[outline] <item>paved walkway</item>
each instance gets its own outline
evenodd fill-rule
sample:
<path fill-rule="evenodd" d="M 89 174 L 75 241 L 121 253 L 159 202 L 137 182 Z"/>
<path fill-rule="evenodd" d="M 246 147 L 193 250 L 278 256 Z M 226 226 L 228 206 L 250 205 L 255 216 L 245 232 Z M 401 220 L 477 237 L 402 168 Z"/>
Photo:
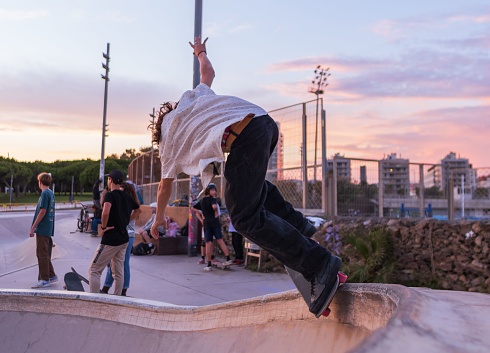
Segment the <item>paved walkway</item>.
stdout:
<path fill-rule="evenodd" d="M 236 265 L 229 271 L 215 270 L 209 273 L 203 270 L 203 265 L 197 264 L 198 258 L 185 255 L 164 256 L 153 255 L 149 256 L 131 256 L 131 284 L 127 294 L 132 297 L 160 301 L 180 305 L 206 305 L 250 298 L 284 291 L 295 288 L 287 274 L 265 273 L 252 272 Z M 36 282 L 38 272 L 35 254 L 35 240 L 28 238 L 28 232 L 34 212 L 16 212 L 14 213 L 0 213 L 0 288 L 15 289 L 29 289 L 32 284 Z M 55 246 L 53 265 L 60 279 L 72 266 L 83 275 L 87 274 L 88 267 L 100 239 L 92 237 L 86 233 L 76 232 L 76 228 L 78 211 L 60 210 L 57 214 L 54 242 Z M 53 285 L 50 289 L 64 289 L 61 281 Z"/>

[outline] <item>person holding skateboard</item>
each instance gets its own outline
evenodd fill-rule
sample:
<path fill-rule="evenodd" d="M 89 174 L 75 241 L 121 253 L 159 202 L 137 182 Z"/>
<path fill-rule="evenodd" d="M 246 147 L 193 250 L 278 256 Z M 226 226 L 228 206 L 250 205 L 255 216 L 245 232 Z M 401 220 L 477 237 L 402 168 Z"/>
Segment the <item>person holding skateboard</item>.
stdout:
<path fill-rule="evenodd" d="M 127 193 L 121 190 L 121 185 L 125 177 L 123 173 L 119 170 L 113 170 L 108 176 L 108 186 L 110 191 L 104 195 L 102 209 L 101 228 L 103 232 L 102 240 L 95 253 L 89 269 L 90 292 L 95 293 L 100 293 L 100 277 L 105 267 L 110 263 L 115 283 L 114 290 L 114 295 L 121 295 L 123 290 L 124 270 L 124 262 L 126 250 L 129 239 L 127 227 L 130 222 L 138 217 L 141 212 L 140 205 Z"/>
<path fill-rule="evenodd" d="M 201 37 L 196 37 L 193 43 L 189 43 L 200 64 L 201 82 L 197 87 L 184 93 L 177 104 L 164 103 L 159 112 L 157 121 L 153 127 L 153 141 L 158 144 L 162 169 L 162 175 L 157 194 L 157 220 L 151 228 L 152 236 L 158 236 L 158 226 L 162 226 L 166 207 L 171 196 L 173 179 L 181 172 L 191 175 L 201 174 L 202 186 L 207 186 L 217 171 L 217 164 L 224 161 L 224 151 L 229 153 L 224 171 L 226 204 L 231 219 L 237 231 L 251 241 L 269 252 L 286 266 L 300 273 L 311 286 L 311 298 L 308 309 L 318 318 L 323 313 L 335 293 L 339 282 L 338 273 L 342 261 L 310 238 L 316 230 L 300 212 L 295 210 L 283 197 L 275 185 L 265 179 L 269 160 L 278 140 L 278 126 L 263 108 L 240 98 L 232 96 L 218 95 L 210 88 L 215 77 L 215 71 L 207 55 L 206 45 L 207 39 L 201 42 Z"/>
<path fill-rule="evenodd" d="M 203 269 L 207 271 L 212 271 L 212 255 L 214 252 L 213 236 L 227 258 L 223 265 L 230 265 L 232 264 L 227 247 L 223 239 L 220 220 L 219 217 L 219 206 L 216 199 L 217 191 L 215 184 L 211 183 L 205 188 L 205 196 L 196 204 L 192 208 L 203 225 L 205 241 L 205 249 L 207 264 L 207 266 Z"/>

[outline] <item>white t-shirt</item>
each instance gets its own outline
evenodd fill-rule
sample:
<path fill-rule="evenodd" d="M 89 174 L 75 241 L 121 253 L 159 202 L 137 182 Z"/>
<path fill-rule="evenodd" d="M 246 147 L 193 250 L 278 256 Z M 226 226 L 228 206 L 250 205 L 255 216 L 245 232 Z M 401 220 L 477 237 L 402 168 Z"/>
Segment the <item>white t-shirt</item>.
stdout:
<path fill-rule="evenodd" d="M 265 110 L 245 100 L 232 96 L 216 95 L 214 91 L 202 82 L 193 90 L 186 91 L 182 96 L 176 109 L 167 114 L 162 121 L 159 151 L 162 168 L 162 178 L 176 178 L 179 173 L 183 172 L 189 175 L 196 175 L 200 174 L 203 187 L 207 186 L 213 178 L 213 162 L 224 162 L 224 156 L 221 146 L 221 142 L 224 131 L 228 126 L 241 120 L 249 114 L 260 116 L 268 114 Z"/>

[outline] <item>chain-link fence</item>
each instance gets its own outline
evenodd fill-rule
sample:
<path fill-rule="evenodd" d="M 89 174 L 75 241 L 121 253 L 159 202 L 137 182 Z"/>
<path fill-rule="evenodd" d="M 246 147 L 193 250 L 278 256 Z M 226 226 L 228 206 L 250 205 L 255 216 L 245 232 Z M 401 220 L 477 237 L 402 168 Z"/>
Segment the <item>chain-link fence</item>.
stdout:
<path fill-rule="evenodd" d="M 394 218 L 407 217 L 432 217 L 451 220 L 463 218 L 473 218 L 478 219 L 490 217 L 490 168 L 467 168 L 463 170 L 456 168 L 442 173 L 442 168 L 440 164 L 432 164 L 410 163 L 407 159 L 389 158 L 377 161 L 373 160 L 342 158 L 338 160 L 334 158 L 332 171 L 327 177 L 335 187 L 329 187 L 327 191 L 328 204 L 332 215 L 347 216 L 374 216 Z"/>
<path fill-rule="evenodd" d="M 440 219 L 479 218 L 490 218 L 490 168 L 472 168 L 470 164 L 465 168 L 451 168 L 446 164 L 412 163 L 393 154 L 380 160 L 347 158 L 338 154 L 327 160 L 326 153 L 325 116 L 321 99 L 294 105 L 269 112 L 278 124 L 280 134 L 277 146 L 270 160 L 267 178 L 277 186 L 285 198 L 297 209 L 309 214 L 333 216 L 386 217 L 394 218 L 403 217 L 435 217 Z M 139 185 L 146 204 L 156 201 L 156 195 L 161 174 L 159 159 L 156 152 L 144 154 L 133 160 L 128 169 L 129 177 Z M 172 200 L 185 203 L 189 196 L 190 178 L 184 174 L 174 181 Z M 223 206 L 227 205 L 223 194 L 224 178 L 222 174 L 214 179 Z M 317 117 L 317 102 L 319 115 Z"/>
<path fill-rule="evenodd" d="M 267 179 L 276 184 L 286 198 L 298 209 L 307 210 L 318 213 L 324 212 L 324 202 L 325 176 L 323 172 L 322 161 L 325 155 L 325 130 L 323 129 L 325 116 L 322 107 L 324 100 L 320 99 L 294 105 L 269 112 L 279 127 L 279 141 L 269 163 Z M 146 204 L 156 201 L 156 194 L 161 176 L 160 163 L 155 150 L 152 159 L 150 151 L 134 159 L 128 169 L 129 178 L 139 186 Z M 190 177 L 184 175 L 175 180 L 172 198 L 176 200 L 186 200 L 189 196 Z M 226 202 L 223 193 L 224 179 L 222 175 L 215 178 L 213 182 L 217 185 L 219 195 L 224 206 Z"/>

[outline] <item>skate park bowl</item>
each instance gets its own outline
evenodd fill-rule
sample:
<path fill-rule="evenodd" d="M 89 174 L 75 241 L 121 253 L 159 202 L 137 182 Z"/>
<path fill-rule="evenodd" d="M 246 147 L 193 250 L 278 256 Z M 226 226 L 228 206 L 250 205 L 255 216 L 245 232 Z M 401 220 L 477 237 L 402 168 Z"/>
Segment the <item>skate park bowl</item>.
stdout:
<path fill-rule="evenodd" d="M 129 352 L 269 352 L 381 352 L 488 352 L 490 345 L 490 296 L 486 294 L 444 291 L 379 284 L 347 284 L 340 289 L 331 305 L 332 312 L 328 318 L 315 319 L 309 312 L 298 292 L 294 290 L 243 300 L 198 307 L 178 306 L 154 301 L 86 293 L 60 291 L 0 290 L 0 350 L 7 353 L 82 352 L 124 353 Z"/>

